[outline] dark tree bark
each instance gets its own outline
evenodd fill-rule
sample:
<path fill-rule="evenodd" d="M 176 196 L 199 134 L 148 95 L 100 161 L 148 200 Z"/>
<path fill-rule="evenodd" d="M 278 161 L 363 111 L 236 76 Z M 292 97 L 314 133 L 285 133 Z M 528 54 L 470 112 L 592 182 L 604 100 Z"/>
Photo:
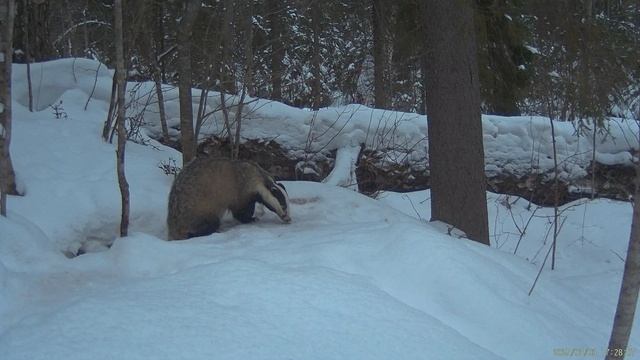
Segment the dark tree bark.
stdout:
<path fill-rule="evenodd" d="M 31 53 L 35 61 L 43 61 L 51 59 L 55 57 L 56 52 L 52 45 L 49 32 L 50 32 L 50 16 L 49 1 L 41 0 L 33 0 L 31 6 L 31 11 L 32 17 L 29 21 L 30 26 L 35 30 L 34 35 L 30 42 L 34 45 L 30 47 Z"/>
<path fill-rule="evenodd" d="M 388 108 L 388 93 L 390 90 L 388 80 L 388 45 L 387 41 L 388 23 L 388 15 L 386 12 L 387 5 L 384 0 L 373 0 L 372 5 L 373 48 L 374 66 L 374 94 L 375 108 L 384 109 Z"/>
<path fill-rule="evenodd" d="M 458 228 L 465 232 L 469 238 L 484 244 L 489 244 L 488 220 L 486 204 L 486 183 L 484 169 L 484 157 L 477 59 L 473 20 L 473 11 L 472 0 L 459 0 L 451 1 L 429 0 L 425 4 L 427 63 L 426 69 L 428 130 L 430 169 L 432 220 L 440 220 Z"/>
<path fill-rule="evenodd" d="M 29 29 L 25 30 L 29 32 L 28 40 L 30 56 L 36 61 L 44 61 L 54 58 L 56 53 L 50 38 L 50 1 L 42 0 L 30 0 L 25 2 L 26 8 L 26 15 L 28 18 Z M 23 48 L 28 45 L 22 44 Z"/>
<path fill-rule="evenodd" d="M 234 34 L 235 36 L 232 22 L 234 21 L 234 7 L 237 3 L 232 0 L 223 0 L 224 7 L 222 25 L 220 29 L 221 44 L 220 65 L 220 70 L 219 70 L 221 85 L 220 83 L 221 91 L 229 93 L 229 94 L 236 93 L 236 85 L 234 69 L 234 65 L 232 62 L 232 54 L 235 44 L 233 44 Z"/>
<path fill-rule="evenodd" d="M 223 116 L 224 126 L 228 139 L 230 147 L 229 157 L 232 158 L 233 152 L 232 144 L 234 139 L 229 111 L 229 107 L 226 102 L 226 93 L 235 93 L 235 82 L 231 73 L 231 40 L 233 36 L 232 24 L 233 18 L 233 11 L 234 1 L 230 0 L 224 0 L 223 19 L 220 34 L 221 48 L 220 61 L 219 63 L 220 67 L 219 71 L 221 84 L 220 95 L 220 105 Z"/>
<path fill-rule="evenodd" d="M 168 144 L 169 140 L 169 136 L 164 99 L 164 94 L 162 88 L 162 84 L 164 76 L 163 63 L 162 55 L 165 53 L 164 44 L 164 36 L 163 17 L 164 11 L 162 2 L 152 2 L 152 11 L 157 15 L 153 23 L 153 33 L 151 37 L 153 51 L 152 54 L 153 58 L 152 65 L 152 75 L 155 85 L 156 96 L 158 101 L 159 116 L 163 135 L 162 137 L 163 143 Z"/>
<path fill-rule="evenodd" d="M 283 25 L 282 19 L 286 6 L 281 0 L 267 0 L 268 18 L 271 30 L 270 29 L 269 38 L 271 49 L 271 81 L 272 85 L 271 100 L 282 101 L 282 82 L 283 62 L 285 55 L 285 47 L 283 43 L 284 23 Z"/>
<path fill-rule="evenodd" d="M 312 27 L 313 36 L 312 53 L 311 65 L 312 69 L 312 77 L 313 77 L 311 86 L 312 108 L 314 110 L 318 110 L 321 105 L 321 46 L 320 42 L 321 20 L 322 15 L 319 1 L 311 1 L 311 7 L 310 7 Z"/>
<path fill-rule="evenodd" d="M 126 75 L 124 55 L 122 0 L 114 0 L 114 7 L 115 14 L 114 21 L 115 44 L 116 50 L 116 69 L 117 91 L 117 113 L 116 124 L 118 136 L 116 155 L 117 159 L 117 172 L 118 180 L 121 196 L 121 211 L 120 236 L 125 238 L 128 234 L 129 218 L 129 187 L 125 173 L 125 149 L 127 138 L 127 134 L 125 126 L 125 105 Z"/>
<path fill-rule="evenodd" d="M 158 105 L 160 121 L 162 130 L 162 141 L 164 144 L 168 144 L 170 139 L 166 117 L 166 112 L 164 102 L 164 94 L 162 88 L 161 75 L 161 71 L 159 66 L 155 66 L 157 67 L 153 71 L 153 78 L 155 85 L 156 96 L 158 101 Z"/>
<path fill-rule="evenodd" d="M 30 46 L 29 33 L 30 31 L 29 16 L 23 16 L 22 23 L 23 43 L 24 59 L 26 64 L 28 93 L 28 107 L 30 112 L 33 112 L 33 94 L 31 74 L 31 65 Z M 29 0 L 23 0 L 22 2 L 25 15 L 29 5 Z"/>
<path fill-rule="evenodd" d="M 636 181 L 632 224 L 630 238 L 626 258 L 624 272 L 612 331 L 608 348 L 607 360 L 622 359 L 627 355 L 627 349 L 632 327 L 640 289 L 640 183 L 640 170 L 639 165 L 636 165 Z"/>
<path fill-rule="evenodd" d="M 249 4 L 247 4 L 245 20 L 245 55 L 245 68 L 243 81 L 244 85 L 242 89 L 240 98 L 236 108 L 235 121 L 235 135 L 232 142 L 230 142 L 231 148 L 231 159 L 239 159 L 240 139 L 242 123 L 242 117 L 245 99 L 247 94 L 251 95 L 251 85 L 253 81 L 253 50 L 252 46 L 253 42 L 253 7 L 250 2 Z"/>
<path fill-rule="evenodd" d="M 255 89 L 253 76 L 254 66 L 253 40 L 254 36 L 253 31 L 253 24 L 254 10 L 253 2 L 249 1 L 245 6 L 245 13 L 244 17 L 245 21 L 244 28 L 245 26 L 245 31 L 244 62 L 245 60 L 244 69 L 245 69 L 243 82 L 249 96 L 255 96 Z"/>
<path fill-rule="evenodd" d="M 14 24 L 15 8 L 15 2 L 12 0 L 0 0 L 0 152 L 0 215 L 5 216 L 7 212 L 6 205 L 6 195 L 18 195 L 13 166 L 10 155 L 11 127 L 12 116 L 11 101 L 11 81 L 12 55 L 13 51 L 12 42 Z"/>
<path fill-rule="evenodd" d="M 163 18 L 165 14 L 165 7 L 163 1 L 157 1 L 152 4 L 156 16 L 155 18 L 153 39 L 155 52 L 156 52 L 156 63 L 159 64 L 160 78 L 162 83 L 167 83 L 165 67 L 165 62 L 162 58 L 165 53 L 166 49 L 165 44 L 165 27 Z"/>
<path fill-rule="evenodd" d="M 180 122 L 181 140 L 183 160 L 184 165 L 195 157 L 197 141 L 194 134 L 192 99 L 192 79 L 191 56 L 191 49 L 193 33 L 193 27 L 196 17 L 201 6 L 201 0 L 189 0 L 185 4 L 177 35 L 179 84 Z"/>
<path fill-rule="evenodd" d="M 103 141 L 111 143 L 111 137 L 113 120 L 115 116 L 114 113 L 116 109 L 117 103 L 117 93 L 118 89 L 117 84 L 118 84 L 117 77 L 118 79 L 117 68 L 112 78 L 112 84 L 110 100 L 110 104 L 104 126 L 103 125 L 102 135 Z"/>

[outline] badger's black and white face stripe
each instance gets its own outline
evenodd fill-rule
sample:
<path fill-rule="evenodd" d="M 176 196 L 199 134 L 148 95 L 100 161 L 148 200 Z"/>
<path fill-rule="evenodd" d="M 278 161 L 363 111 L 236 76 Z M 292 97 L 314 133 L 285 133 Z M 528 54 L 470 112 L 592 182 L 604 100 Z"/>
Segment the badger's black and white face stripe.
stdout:
<path fill-rule="evenodd" d="M 289 223 L 291 221 L 288 195 L 283 185 L 276 182 L 272 182 L 269 184 L 265 184 L 269 192 L 259 191 L 262 202 L 268 209 L 278 214 L 282 221 Z"/>
<path fill-rule="evenodd" d="M 288 194 L 285 187 L 280 183 L 275 182 L 274 185 L 271 189 L 271 193 L 278 201 L 280 205 L 286 214 L 289 215 L 289 205 Z"/>

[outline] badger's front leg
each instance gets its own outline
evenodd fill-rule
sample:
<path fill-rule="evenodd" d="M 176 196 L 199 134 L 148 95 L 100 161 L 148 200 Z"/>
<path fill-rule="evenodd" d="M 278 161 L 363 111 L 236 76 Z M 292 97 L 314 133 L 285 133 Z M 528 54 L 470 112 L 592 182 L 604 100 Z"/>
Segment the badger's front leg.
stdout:
<path fill-rule="evenodd" d="M 255 205 L 255 201 L 251 201 L 249 204 L 244 207 L 240 208 L 236 210 L 232 210 L 232 213 L 233 217 L 242 223 L 249 223 L 254 221 L 257 219 L 254 217 Z"/>

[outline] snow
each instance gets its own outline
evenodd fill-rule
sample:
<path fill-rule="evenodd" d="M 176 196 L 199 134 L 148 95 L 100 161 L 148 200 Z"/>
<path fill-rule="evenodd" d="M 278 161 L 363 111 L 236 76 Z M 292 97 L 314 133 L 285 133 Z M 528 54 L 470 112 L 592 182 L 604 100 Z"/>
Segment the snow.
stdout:
<path fill-rule="evenodd" d="M 397 357 L 418 359 L 431 347 L 449 352 L 440 355 L 431 350 L 435 358 L 460 357 L 471 351 L 480 358 L 493 359 L 494 355 L 463 338 L 455 331 L 434 319 L 396 300 L 361 277 L 322 267 L 271 264 L 249 258 L 218 259 L 199 266 L 190 266 L 174 274 L 158 277 L 132 279 L 108 290 L 94 290 L 93 294 L 49 316 L 46 320 L 34 319 L 36 326 L 18 326 L 0 340 L 0 345 L 9 350 L 9 358 L 48 359 L 53 352 L 59 358 L 86 358 L 87 354 L 94 358 L 160 359 L 191 358 L 198 359 L 297 358 L 311 359 L 368 357 L 376 360 Z M 126 272 L 137 274 L 146 267 L 132 264 L 137 261 L 162 263 L 175 257 L 176 252 L 184 257 L 187 253 L 166 242 L 135 234 L 131 239 L 115 242 L 112 265 L 125 265 Z M 30 339 L 39 339 L 39 349 L 33 349 Z M 149 250 L 160 247 L 160 251 L 145 259 Z M 379 324 L 388 324 L 398 328 L 390 329 Z M 430 338 L 437 340 L 425 344 L 421 342 Z M 86 323 L 89 318 L 90 326 L 77 326 Z M 158 269 L 152 268 L 153 274 L 158 274 Z M 452 340 L 459 345 L 454 348 Z"/>
<path fill-rule="evenodd" d="M 357 191 L 356 165 L 361 148 L 358 146 L 352 146 L 350 147 L 342 147 L 338 149 L 334 167 L 332 171 L 323 181 L 326 184 L 351 188 L 352 190 Z"/>
<path fill-rule="evenodd" d="M 293 154 L 303 149 L 309 152 L 320 152 L 360 146 L 385 152 L 385 160 L 394 161 L 401 159 L 420 169 L 426 168 L 428 163 L 427 133 L 427 118 L 421 115 L 374 109 L 359 104 L 325 108 L 316 111 L 294 108 L 281 103 L 262 99 L 247 98 L 243 113 L 242 139 L 274 139 Z M 485 154 L 488 174 L 507 173 L 517 176 L 539 173 L 550 176 L 554 157 L 549 118 L 533 116 L 507 117 L 483 115 Z M 34 101 L 36 109 L 43 110 L 67 92 L 74 90 L 79 97 L 108 105 L 112 72 L 98 62 L 85 59 L 64 59 L 32 65 L 35 92 Z M 592 135 L 588 129 L 578 133 L 572 122 L 555 122 L 558 162 L 561 166 L 561 180 L 570 181 L 584 177 L 592 160 Z M 608 132 L 596 134 L 596 159 L 608 164 L 629 164 L 636 150 L 640 148 L 638 141 L 638 125 L 631 119 L 610 119 Z M 153 82 L 129 84 L 128 89 L 138 88 L 130 100 L 135 113 L 145 107 L 144 124 L 150 135 L 160 138 L 161 132 Z M 201 138 L 223 134 L 224 123 L 220 109 L 220 94 L 215 92 L 209 92 L 206 111 L 214 114 L 202 125 Z M 179 126 L 178 90 L 165 85 L 164 92 L 169 127 Z M 26 82 L 26 71 L 24 65 L 14 65 L 13 82 Z M 20 104 L 27 106 L 27 87 L 14 88 L 14 95 Z M 227 96 L 227 106 L 230 110 L 230 117 L 234 117 L 239 96 Z M 200 99 L 200 90 L 194 89 L 193 107 L 196 112 Z M 175 136 L 178 132 L 171 127 L 170 133 Z"/>
<path fill-rule="evenodd" d="M 423 221 L 430 218 L 427 191 L 404 194 L 384 193 L 376 200 L 328 183 L 284 182 L 291 199 L 293 223 L 284 225 L 268 210 L 255 224 L 239 224 L 227 218 L 220 233 L 178 242 L 166 242 L 166 199 L 172 180 L 157 165 L 162 161 L 181 158 L 177 152 L 151 140 L 150 147 L 127 142 L 126 168 L 131 194 L 131 236 L 117 238 L 120 204 L 115 167 L 115 146 L 101 141 L 100 133 L 108 108 L 111 72 L 87 60 L 64 60 L 35 65 L 45 82 L 39 85 L 37 112 L 27 112 L 20 64 L 14 68 L 14 111 L 12 157 L 26 196 L 8 198 L 9 218 L 0 218 L 0 347 L 3 359 L 299 359 L 544 359 L 568 349 L 592 349 L 602 358 L 612 324 L 629 234 L 632 207 L 629 203 L 601 200 L 576 202 L 562 207 L 563 226 L 558 239 L 557 270 L 545 268 L 531 296 L 527 295 L 549 247 L 550 209 L 527 206 L 526 200 L 488 193 L 492 247 L 486 247 L 448 233 L 445 225 Z M 339 150 L 331 183 L 337 185 L 350 177 L 361 136 L 371 145 L 421 139 L 426 128 L 424 118 L 354 106 L 324 109 L 315 114 L 261 99 L 245 135 L 275 137 L 290 144 L 306 144 L 311 129 L 318 146 L 330 144 Z M 518 167 L 526 149 L 548 152 L 548 119 L 523 117 L 507 118 L 484 117 L 485 138 L 500 164 Z M 571 137 L 570 125 L 557 124 L 559 148 L 567 154 L 588 148 L 589 140 Z M 623 119 L 616 140 L 602 138 L 597 148 L 601 155 L 621 154 L 636 146 L 619 140 L 628 134 Z M 68 119 L 55 119 L 47 105 L 62 100 Z M 640 345 L 637 325 L 630 342 L 634 350 Z M 169 96 L 168 110 L 175 111 L 176 101 Z"/>
<path fill-rule="evenodd" d="M 525 45 L 525 47 L 530 53 L 538 55 L 542 53 L 538 49 L 534 47 L 529 45 Z"/>

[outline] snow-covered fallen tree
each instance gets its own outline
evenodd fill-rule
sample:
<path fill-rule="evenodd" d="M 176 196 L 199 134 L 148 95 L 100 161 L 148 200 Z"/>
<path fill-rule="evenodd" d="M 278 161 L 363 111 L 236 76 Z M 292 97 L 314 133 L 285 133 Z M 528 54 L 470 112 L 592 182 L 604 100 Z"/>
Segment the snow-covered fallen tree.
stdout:
<path fill-rule="evenodd" d="M 391 164 L 401 162 L 417 168 L 426 169 L 428 162 L 427 133 L 427 118 L 421 115 L 374 109 L 359 105 L 324 108 L 314 112 L 263 99 L 254 99 L 246 97 L 243 109 L 242 139 L 258 139 L 275 140 L 294 156 L 303 152 L 319 152 L 364 145 L 364 149 L 381 151 L 384 156 L 382 162 Z M 485 115 L 483 119 L 484 140 L 487 174 L 492 177 L 502 173 L 517 176 L 536 174 L 550 174 L 554 166 L 553 156 L 557 156 L 560 180 L 569 181 L 585 177 L 593 158 L 593 149 L 595 145 L 595 161 L 607 165 L 629 165 L 638 147 L 638 124 L 632 119 L 611 118 L 606 123 L 606 128 L 597 131 L 594 145 L 591 129 L 579 128 L 569 122 L 555 122 L 557 155 L 553 153 L 550 122 L 548 118 L 533 116 L 503 117 Z M 87 102 L 108 100 L 112 72 L 99 62 L 83 59 L 63 59 L 32 65 L 32 76 L 35 93 L 34 103 L 37 109 L 45 109 L 66 92 L 80 91 Z M 129 113 L 144 110 L 144 126 L 152 137 L 161 138 L 161 129 L 153 82 L 129 84 L 129 89 L 136 88 L 135 93 L 130 93 Z M 205 120 L 200 133 L 201 138 L 225 133 L 219 93 L 209 91 L 205 113 L 212 114 Z M 165 107 L 172 136 L 178 136 L 179 120 L 178 94 L 176 87 L 164 86 Z M 14 82 L 25 83 L 25 66 L 15 65 Z M 239 96 L 226 96 L 228 108 L 233 118 Z M 26 101 L 26 87 L 18 87 L 13 90 L 18 101 Z M 195 113 L 200 102 L 200 91 L 194 89 L 193 105 Z"/>

